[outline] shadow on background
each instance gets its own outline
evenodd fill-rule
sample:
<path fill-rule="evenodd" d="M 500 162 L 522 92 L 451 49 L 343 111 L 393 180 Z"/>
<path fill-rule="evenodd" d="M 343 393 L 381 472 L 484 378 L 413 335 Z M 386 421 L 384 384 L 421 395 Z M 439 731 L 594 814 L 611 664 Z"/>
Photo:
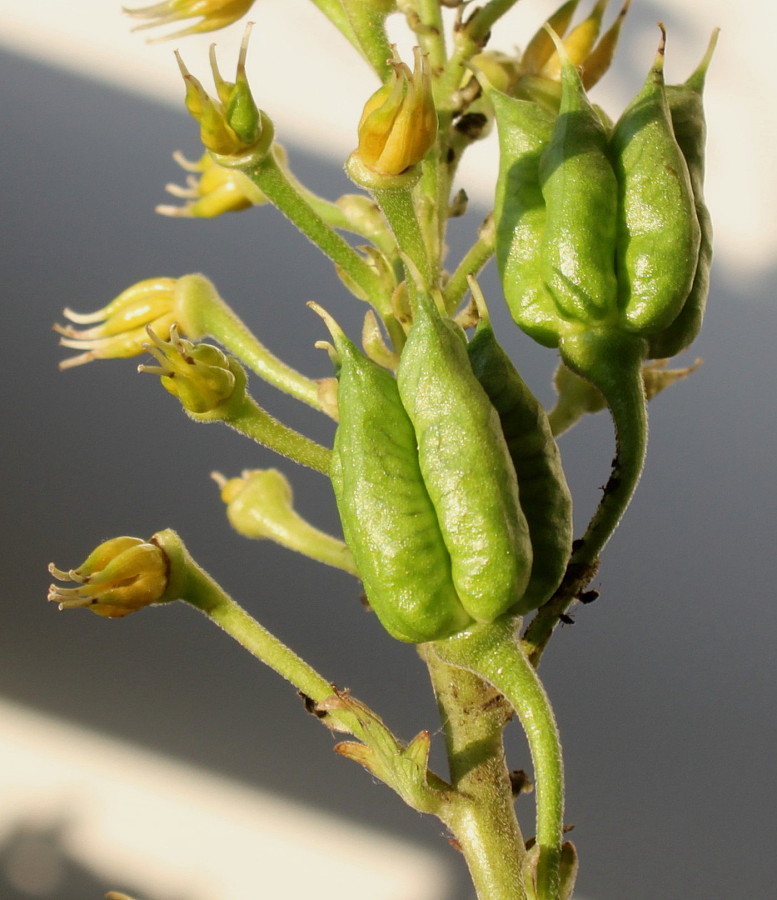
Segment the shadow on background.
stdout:
<path fill-rule="evenodd" d="M 79 898 L 100 898 L 116 886 L 100 874 L 94 872 L 81 861 L 71 855 L 67 844 L 68 820 L 56 819 L 47 824 L 21 821 L 0 843 L 0 896 L 5 900 L 67 900 Z M 151 895 L 145 890 L 143 900 L 189 900 L 189 898 Z M 124 887 L 133 896 L 142 896 L 138 890 L 136 895 L 130 884 Z"/>
<path fill-rule="evenodd" d="M 314 377 L 331 374 L 326 355 L 311 348 L 325 334 L 303 302 L 315 298 L 355 334 L 364 311 L 346 295 L 327 263 L 274 212 L 263 208 L 213 222 L 170 221 L 153 215 L 165 182 L 182 179 L 168 155 L 176 148 L 197 157 L 196 129 L 186 118 L 135 98 L 3 53 L 0 58 L 2 113 L 4 344 L 2 381 L 4 515 L 0 524 L 5 593 L 0 609 L 0 694 L 402 836 L 460 866 L 436 822 L 407 811 L 394 795 L 330 751 L 333 738 L 306 713 L 292 691 L 189 609 L 171 606 L 113 623 L 85 614 L 59 615 L 44 603 L 49 560 L 64 568 L 78 564 L 100 540 L 122 533 L 145 536 L 167 526 L 179 530 L 196 559 L 268 627 L 338 685 L 350 687 L 406 739 L 438 721 L 422 667 L 411 648 L 389 640 L 360 605 L 355 582 L 266 543 L 252 543 L 231 533 L 209 473 L 216 468 L 230 477 L 244 468 L 277 465 L 293 480 L 298 508 L 321 528 L 338 530 L 329 486 L 315 473 L 296 469 L 224 429 L 193 425 L 152 377 L 134 375 L 136 361 L 102 362 L 60 374 L 55 363 L 64 356 L 49 328 L 65 305 L 87 312 L 142 278 L 203 270 L 278 356 Z M 775 487 L 774 344 L 777 331 L 772 272 L 741 293 L 718 271 L 706 330 L 693 351 L 707 360 L 701 371 L 654 402 L 650 451 L 643 486 L 594 583 L 603 596 L 557 636 L 542 669 L 565 739 L 569 783 L 568 814 L 583 863 L 578 893 L 592 900 L 770 896 L 775 880 L 773 849 L 775 709 L 774 644 L 777 626 L 773 581 Z M 582 526 L 607 475 L 612 450 L 608 422 L 600 415 L 582 424 L 561 443 Z M 497 328 L 531 386 L 549 403 L 553 357 L 508 325 L 491 269 L 483 281 Z M 259 384 L 254 394 L 272 413 L 319 440 L 331 440 L 331 423 Z M 295 173 L 329 197 L 352 189 L 337 167 L 289 147 Z M 72 883 L 56 892 L 57 900 L 84 900 L 104 890 L 65 859 L 60 865 Z M 2 858 L 24 842 L 57 859 L 60 825 L 35 836 L 20 823 Z M 479 222 L 478 212 L 452 224 L 453 254 L 470 239 Z M 528 768 L 527 753 L 517 736 L 511 739 L 511 766 Z M 461 889 L 452 900 L 471 897 L 461 870 Z"/>

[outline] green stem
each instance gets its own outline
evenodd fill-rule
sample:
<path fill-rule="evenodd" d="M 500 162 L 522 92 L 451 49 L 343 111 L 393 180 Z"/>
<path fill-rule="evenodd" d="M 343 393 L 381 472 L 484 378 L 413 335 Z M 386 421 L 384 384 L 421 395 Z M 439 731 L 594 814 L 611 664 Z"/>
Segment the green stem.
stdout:
<path fill-rule="evenodd" d="M 457 802 L 441 808 L 438 813 L 455 837 L 466 860 L 478 898 L 482 900 L 526 900 L 522 870 L 526 855 L 524 841 L 515 814 L 513 796 L 504 754 L 502 734 L 509 713 L 503 700 L 490 685 L 469 671 L 448 665 L 439 658 L 433 645 L 423 645 L 418 648 L 428 667 L 443 725 L 452 784 Z"/>
<path fill-rule="evenodd" d="M 206 414 L 203 419 L 211 420 L 218 419 L 259 443 L 301 464 L 314 469 L 324 474 L 328 474 L 331 456 L 330 450 L 283 424 L 259 407 L 249 395 L 245 394 L 241 400 L 214 414 Z M 201 418 L 193 414 L 192 418 Z"/>
<path fill-rule="evenodd" d="M 482 50 L 493 24 L 515 4 L 518 0 L 490 0 L 486 5 L 474 12 L 463 27 L 458 29 L 455 36 L 455 46 L 438 84 L 438 109 L 450 111 L 454 109 L 456 96 L 464 74 L 467 62 L 476 54 Z"/>
<path fill-rule="evenodd" d="M 373 5 L 362 0 L 341 0 L 354 33 L 358 42 L 359 49 L 384 83 L 392 70 L 387 61 L 393 56 L 385 28 L 386 13 L 379 12 Z"/>
<path fill-rule="evenodd" d="M 372 199 L 363 194 L 347 194 L 342 196 L 335 202 L 322 198 L 302 183 L 287 166 L 285 160 L 281 160 L 278 164 L 289 184 L 323 221 L 334 228 L 351 232 L 370 241 L 390 259 L 396 256 L 396 244 L 379 209 Z"/>
<path fill-rule="evenodd" d="M 557 900 L 559 891 L 559 867 L 563 828 L 564 777 L 560 741 L 554 716 L 547 697 L 534 669 L 519 645 L 515 634 L 516 620 L 505 618 L 492 623 L 478 626 L 432 645 L 434 653 L 448 664 L 460 667 L 476 674 L 499 690 L 515 710 L 525 733 L 532 758 L 536 791 L 536 837 L 539 853 L 537 872 L 537 896 L 543 900 Z"/>
<path fill-rule="evenodd" d="M 439 133 L 435 144 L 421 164 L 421 178 L 413 191 L 417 199 L 417 209 L 419 213 L 419 221 L 431 268 L 434 272 L 438 272 L 442 267 L 445 243 L 445 230 L 447 226 L 447 216 L 449 201 L 449 193 L 445 176 L 446 168 L 440 164 L 442 149 L 442 137 Z"/>
<path fill-rule="evenodd" d="M 318 394 L 318 386 L 315 381 L 303 375 L 279 359 L 264 345 L 260 342 L 245 324 L 224 301 L 213 295 L 207 303 L 193 313 L 203 334 L 209 334 L 260 377 L 277 388 L 316 409 L 322 410 Z"/>
<path fill-rule="evenodd" d="M 513 7 L 518 0 L 490 0 L 482 8 L 474 13 L 467 27 L 473 40 L 480 42 L 488 35 L 496 21 Z"/>
<path fill-rule="evenodd" d="M 585 411 L 578 405 L 573 405 L 564 401 L 564 398 L 559 398 L 554 406 L 547 414 L 550 427 L 554 437 L 558 437 L 573 427 L 582 417 Z"/>
<path fill-rule="evenodd" d="M 155 538 L 170 560 L 172 578 L 176 583 L 171 586 L 178 598 L 197 608 L 253 655 L 289 682 L 314 703 L 321 703 L 336 694 L 334 686 L 253 618 L 241 607 L 193 560 L 178 536 L 173 531 L 163 531 Z M 348 731 L 360 738 L 364 733 L 355 715 L 345 710 L 331 710 L 325 717 L 329 724 L 336 724 L 338 730 Z"/>
<path fill-rule="evenodd" d="M 384 293 L 383 286 L 373 269 L 350 245 L 343 237 L 332 228 L 310 204 L 274 158 L 274 154 L 267 154 L 261 162 L 248 165 L 242 170 L 260 188 L 271 203 L 275 206 L 333 262 L 338 266 L 359 289 L 364 297 L 369 297 L 376 307 L 380 304 L 376 299 Z"/>
<path fill-rule="evenodd" d="M 642 364 L 647 352 L 643 339 L 617 334 L 588 334 L 562 339 L 560 347 L 563 359 L 575 372 L 593 383 L 603 395 L 612 415 L 615 431 L 616 453 L 612 472 L 599 505 L 589 524 L 580 546 L 573 555 L 572 563 L 591 563 L 597 558 L 619 523 L 634 493 L 643 468 L 647 443 L 647 417 Z"/>
<path fill-rule="evenodd" d="M 359 574 L 350 551 L 344 542 L 316 528 L 292 510 L 284 518 L 266 519 L 262 522 L 264 531 L 261 536 L 315 560 L 346 572 L 359 578 Z"/>
<path fill-rule="evenodd" d="M 451 314 L 460 304 L 469 287 L 467 279 L 470 274 L 476 276 L 493 255 L 495 244 L 495 230 L 493 214 L 489 214 L 481 227 L 478 238 L 461 260 L 453 273 L 449 277 L 444 290 L 444 294 L 446 310 Z"/>
<path fill-rule="evenodd" d="M 564 581 L 551 602 L 538 610 L 523 638 L 523 646 L 532 662 L 536 666 L 559 620 L 559 616 L 591 577 L 596 568 L 599 555 L 617 527 L 634 494 L 643 468 L 647 445 L 648 425 L 642 366 L 647 350 L 645 340 L 615 332 L 587 333 L 563 337 L 560 346 L 563 361 L 576 373 L 591 382 L 602 393 L 612 415 L 615 430 L 616 450 L 611 473 L 598 506 L 583 536 L 572 554 Z"/>
<path fill-rule="evenodd" d="M 444 25 L 439 0 L 416 0 L 416 8 L 418 19 L 415 29 L 419 44 L 424 53 L 429 53 L 429 60 L 433 74 L 441 72 L 445 65 L 447 53 L 446 54 Z"/>
<path fill-rule="evenodd" d="M 385 189 L 372 189 L 373 196 L 380 207 L 392 231 L 400 249 L 409 258 L 420 274 L 426 286 L 431 287 L 433 283 L 431 266 L 428 248 L 416 212 L 412 186 Z"/>

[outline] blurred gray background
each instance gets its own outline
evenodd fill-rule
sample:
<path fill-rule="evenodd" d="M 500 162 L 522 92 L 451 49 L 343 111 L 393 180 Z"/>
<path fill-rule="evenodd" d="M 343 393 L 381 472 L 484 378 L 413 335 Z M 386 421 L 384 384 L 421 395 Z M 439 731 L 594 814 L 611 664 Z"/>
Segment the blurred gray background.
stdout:
<path fill-rule="evenodd" d="M 0 57 L 3 195 L 2 266 L 4 341 L 2 352 L 3 473 L 2 560 L 5 594 L 0 610 L 0 695 L 410 839 L 461 868 L 435 820 L 421 818 L 357 767 L 331 753 L 332 736 L 306 713 L 292 690 L 192 611 L 176 604 L 113 623 L 85 613 L 60 614 L 45 602 L 48 561 L 70 568 L 106 537 L 177 528 L 197 560 L 265 624 L 332 680 L 375 707 L 402 738 L 439 725 L 422 668 L 411 647 L 392 642 L 362 608 L 353 581 L 266 543 L 251 542 L 230 532 L 210 472 L 276 465 L 292 479 L 299 509 L 322 528 L 337 529 L 330 489 L 318 474 L 296 468 L 219 426 L 194 426 L 154 378 L 134 374 L 138 360 L 99 362 L 61 374 L 56 364 L 64 355 L 49 328 L 65 305 L 90 312 L 141 278 L 203 270 L 261 338 L 285 360 L 313 376 L 329 375 L 327 357 L 311 345 L 323 336 L 321 323 L 303 304 L 314 298 L 354 333 L 363 311 L 341 288 L 329 266 L 272 210 L 263 208 L 209 222 L 168 220 L 153 214 L 166 181 L 181 180 L 169 152 L 199 153 L 195 128 L 186 116 L 4 52 Z M 540 670 L 557 712 L 567 757 L 569 821 L 583 862 L 578 894 L 591 900 L 711 900 L 774 895 L 775 717 L 775 410 L 776 270 L 742 287 L 717 268 L 704 332 L 689 355 L 706 359 L 700 371 L 653 402 L 648 465 L 638 494 L 593 583 L 602 595 L 556 635 Z M 603 414 L 585 421 L 561 441 L 582 527 L 607 476 L 612 450 L 609 423 Z M 524 339 L 501 311 L 492 268 L 482 281 L 506 346 L 544 402 L 552 402 L 553 354 Z M 332 423 L 257 382 L 254 396 L 285 421 L 323 441 L 331 439 Z M 307 183 L 331 197 L 351 188 L 339 170 L 290 145 L 292 168 Z M 467 244 L 485 210 L 451 224 L 452 256 Z M 108 888 L 74 872 L 71 891 L 56 900 L 82 900 Z M 510 765 L 530 767 L 517 727 L 510 740 Z M 4 885 L 0 847 L 0 897 L 26 900 Z M 462 868 L 455 900 L 471 897 Z"/>

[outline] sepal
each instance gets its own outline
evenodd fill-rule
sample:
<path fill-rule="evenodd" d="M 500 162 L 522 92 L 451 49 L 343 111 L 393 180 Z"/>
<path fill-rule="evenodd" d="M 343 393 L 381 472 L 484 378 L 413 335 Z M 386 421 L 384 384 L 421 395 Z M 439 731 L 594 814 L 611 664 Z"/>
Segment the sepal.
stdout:
<path fill-rule="evenodd" d="M 421 812 L 436 813 L 445 802 L 447 784 L 428 770 L 431 737 L 429 731 L 422 731 L 406 745 L 402 744 L 372 710 L 354 698 L 346 691 L 339 691 L 316 706 L 321 711 L 340 711 L 352 714 L 359 723 L 363 743 L 348 741 L 337 744 L 334 749 L 339 754 L 357 762 L 398 793 L 407 804 Z"/>

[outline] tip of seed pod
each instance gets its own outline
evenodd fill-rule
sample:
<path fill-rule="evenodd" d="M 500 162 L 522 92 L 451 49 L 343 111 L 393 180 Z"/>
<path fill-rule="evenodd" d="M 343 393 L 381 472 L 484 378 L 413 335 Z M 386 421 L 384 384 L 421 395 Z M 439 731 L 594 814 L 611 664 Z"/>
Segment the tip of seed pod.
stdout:
<path fill-rule="evenodd" d="M 658 79 L 663 80 L 663 76 L 666 42 L 666 30 L 663 22 L 657 23 L 661 33 L 661 36 L 652 67 L 651 74 Z"/>
<path fill-rule="evenodd" d="M 697 68 L 685 82 L 686 86 L 700 93 L 703 91 L 707 71 L 712 59 L 720 32 L 720 28 L 715 28 L 712 33 L 705 53 Z"/>
<path fill-rule="evenodd" d="M 546 23 L 544 27 L 547 32 L 554 43 L 560 64 L 560 70 L 562 89 L 562 104 L 565 91 L 569 92 L 571 90 L 573 96 L 576 91 L 582 90 L 582 86 L 578 69 L 573 63 L 559 35 Z"/>

